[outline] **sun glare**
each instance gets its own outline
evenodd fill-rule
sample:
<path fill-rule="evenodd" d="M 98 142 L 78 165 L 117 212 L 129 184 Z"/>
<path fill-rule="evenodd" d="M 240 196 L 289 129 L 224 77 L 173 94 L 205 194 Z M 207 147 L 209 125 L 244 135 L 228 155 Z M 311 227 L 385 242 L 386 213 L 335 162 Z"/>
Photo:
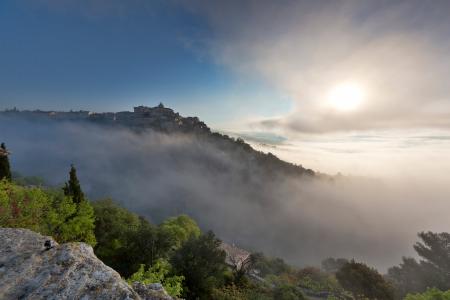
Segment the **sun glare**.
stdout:
<path fill-rule="evenodd" d="M 335 86 L 329 93 L 328 96 L 328 104 L 336 110 L 343 111 L 351 111 L 357 109 L 360 105 L 363 100 L 364 96 L 364 92 L 362 88 L 358 85 L 353 83 L 346 83 Z"/>

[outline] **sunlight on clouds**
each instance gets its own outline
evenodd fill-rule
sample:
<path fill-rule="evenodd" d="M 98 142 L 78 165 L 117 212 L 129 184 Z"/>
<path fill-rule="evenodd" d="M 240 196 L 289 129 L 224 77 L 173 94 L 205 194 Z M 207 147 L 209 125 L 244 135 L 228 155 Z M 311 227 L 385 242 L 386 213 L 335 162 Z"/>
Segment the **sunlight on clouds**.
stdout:
<path fill-rule="evenodd" d="M 253 142 L 252 146 L 262 151 L 271 152 L 285 160 L 304 165 L 306 167 L 330 174 L 341 173 L 347 175 L 365 176 L 385 178 L 418 178 L 436 181 L 445 180 L 450 172 L 450 135 L 447 131 L 431 130 L 416 131 L 412 130 L 393 130 L 391 131 L 384 131 L 357 133 L 318 135 L 305 135 L 292 137 L 278 144 L 267 145 Z"/>
<path fill-rule="evenodd" d="M 416 8 L 420 1 L 392 2 L 378 6 L 371 2 L 351 1 L 322 3 L 307 1 L 288 1 L 282 4 L 271 1 L 231 1 L 226 4 L 214 4 L 200 0 L 196 9 L 206 16 L 215 35 L 204 47 L 209 49 L 214 61 L 230 68 L 243 77 L 251 76 L 261 78 L 280 92 L 292 98 L 296 105 L 292 112 L 274 121 L 275 116 L 269 117 L 269 122 L 261 122 L 262 130 L 271 130 L 275 127 L 302 133 L 318 133 L 347 132 L 355 130 L 365 130 L 419 128 L 450 128 L 450 88 L 446 79 L 450 74 L 450 45 L 447 36 L 449 22 L 446 13 L 450 4 L 443 2 L 432 6 L 424 5 L 428 9 L 426 14 L 418 13 Z M 364 80 L 364 84 L 370 86 L 370 93 L 363 88 L 337 87 L 347 81 L 350 74 L 354 80 Z M 332 88 L 329 110 L 321 104 L 327 101 L 327 93 Z M 351 117 L 343 112 L 352 112 Z"/>
<path fill-rule="evenodd" d="M 337 85 L 331 89 L 327 96 L 327 104 L 334 109 L 340 111 L 352 111 L 358 109 L 363 101 L 365 96 L 365 92 L 361 86 L 354 83 L 350 82 Z"/>

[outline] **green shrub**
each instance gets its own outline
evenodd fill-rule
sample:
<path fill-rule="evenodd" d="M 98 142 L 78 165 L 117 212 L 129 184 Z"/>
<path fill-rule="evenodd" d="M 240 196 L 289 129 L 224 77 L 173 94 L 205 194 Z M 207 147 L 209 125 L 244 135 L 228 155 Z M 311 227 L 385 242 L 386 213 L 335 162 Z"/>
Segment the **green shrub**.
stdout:
<path fill-rule="evenodd" d="M 435 288 L 429 288 L 431 289 L 427 289 L 427 291 L 421 294 L 409 294 L 403 299 L 406 300 L 450 300 L 450 290 L 444 292 L 439 290 Z"/>
<path fill-rule="evenodd" d="M 201 231 L 196 222 L 191 218 L 186 215 L 181 215 L 177 217 L 172 217 L 167 219 L 159 225 L 159 229 L 163 234 L 171 237 L 173 244 L 174 250 L 178 249 L 185 242 L 192 237 L 200 237 Z"/>
<path fill-rule="evenodd" d="M 140 282 L 144 284 L 157 283 L 161 283 L 164 287 L 168 294 L 174 297 L 180 296 L 182 292 L 182 285 L 184 278 L 183 276 L 168 276 L 171 272 L 171 267 L 170 263 L 162 259 L 158 259 L 152 266 L 145 270 L 145 265 L 141 263 L 139 270 L 135 273 L 127 280 L 130 284 L 134 282 Z"/>
<path fill-rule="evenodd" d="M 77 204 L 73 203 L 72 199 L 63 195 L 62 191 L 32 187 L 25 187 L 17 185 L 6 180 L 0 181 L 0 227 L 26 228 L 40 233 L 44 235 L 51 235 L 59 242 L 66 242 L 77 241 L 89 243 L 94 246 L 96 242 L 94 232 L 94 212 L 92 207 L 88 201 Z"/>

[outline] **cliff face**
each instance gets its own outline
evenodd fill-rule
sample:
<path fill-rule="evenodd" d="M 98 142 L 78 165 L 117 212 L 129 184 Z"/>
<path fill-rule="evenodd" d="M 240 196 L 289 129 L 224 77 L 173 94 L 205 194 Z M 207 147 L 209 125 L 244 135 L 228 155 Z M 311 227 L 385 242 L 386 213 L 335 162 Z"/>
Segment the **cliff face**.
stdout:
<path fill-rule="evenodd" d="M 173 299 L 157 284 L 146 286 L 136 284 L 136 291 L 129 286 L 120 276 L 117 272 L 104 264 L 94 255 L 92 247 L 83 243 L 68 243 L 59 245 L 51 237 L 47 237 L 25 229 L 0 228 L 0 299 L 132 299 L 168 299 Z"/>

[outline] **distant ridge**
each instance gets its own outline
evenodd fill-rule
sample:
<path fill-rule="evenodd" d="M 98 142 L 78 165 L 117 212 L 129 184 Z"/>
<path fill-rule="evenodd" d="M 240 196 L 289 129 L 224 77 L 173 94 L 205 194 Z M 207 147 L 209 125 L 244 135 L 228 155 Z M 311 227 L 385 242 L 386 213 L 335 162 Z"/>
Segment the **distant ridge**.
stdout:
<path fill-rule="evenodd" d="M 325 177 L 325 175 L 315 172 L 300 165 L 293 164 L 282 160 L 271 153 L 265 153 L 254 149 L 241 138 L 234 139 L 230 136 L 211 131 L 209 127 L 197 117 L 183 117 L 172 109 L 166 107 L 162 103 L 154 107 L 140 106 L 134 107 L 133 112 L 128 111 L 99 113 L 81 110 L 79 111 L 59 111 L 25 110 L 21 111 L 16 109 L 5 110 L 0 112 L 0 116 L 24 119 L 33 121 L 46 120 L 62 121 L 87 122 L 98 125 L 110 127 L 125 127 L 137 132 L 144 132 L 149 129 L 165 133 L 176 133 L 191 134 L 197 138 L 204 139 L 219 146 L 224 151 L 230 152 L 243 158 L 246 163 L 253 165 L 258 165 L 264 168 L 268 175 L 282 174 L 298 176 L 318 176 Z"/>
<path fill-rule="evenodd" d="M 197 117 L 183 117 L 169 108 L 163 107 L 165 106 L 161 103 L 155 107 L 139 106 L 135 107 L 133 112 L 128 111 L 116 112 L 117 113 L 109 112 L 99 113 L 82 110 L 78 111 L 49 111 L 35 110 L 31 111 L 27 110 L 21 111 L 16 109 L 6 110 L 0 113 L 6 116 L 20 117 L 32 120 L 45 118 L 46 119 L 65 121 L 87 121 L 94 122 L 98 124 L 113 125 L 118 125 L 136 129 L 147 129 L 149 128 L 161 131 L 170 132 L 176 131 L 189 132 L 198 132 L 210 133 L 210 129 L 205 123 L 200 121 Z"/>

